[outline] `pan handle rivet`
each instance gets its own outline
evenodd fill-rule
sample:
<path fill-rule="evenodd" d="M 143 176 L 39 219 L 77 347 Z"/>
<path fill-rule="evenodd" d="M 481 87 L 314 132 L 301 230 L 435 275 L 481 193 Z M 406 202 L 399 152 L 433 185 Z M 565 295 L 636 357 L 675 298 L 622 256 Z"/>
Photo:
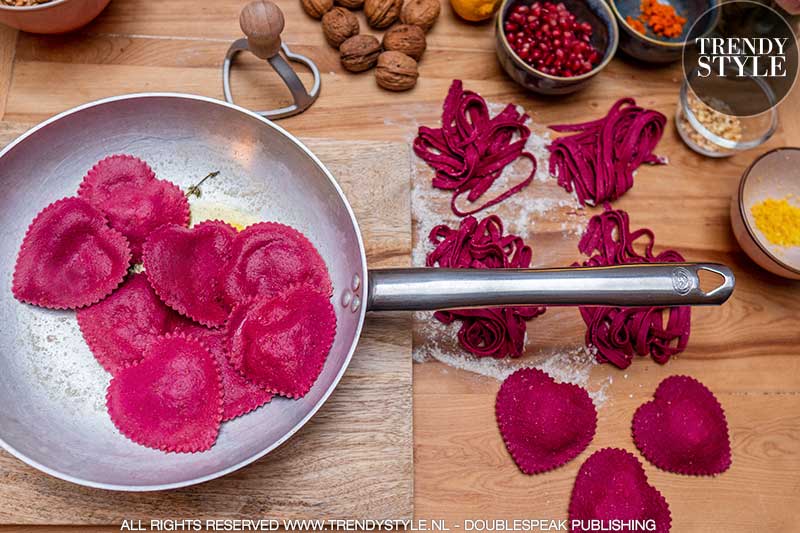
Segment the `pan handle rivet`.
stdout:
<path fill-rule="evenodd" d="M 353 291 L 357 291 L 360 288 L 361 284 L 361 280 L 358 274 L 354 274 L 352 279 L 352 283 L 351 287 Z"/>
<path fill-rule="evenodd" d="M 350 305 L 352 298 L 352 294 L 349 290 L 345 290 L 342 295 L 341 299 L 341 303 L 343 307 L 347 307 Z"/>
<path fill-rule="evenodd" d="M 359 297 L 358 296 L 354 296 L 352 302 L 351 310 L 353 313 L 357 312 L 360 307 L 361 303 L 361 301 Z"/>

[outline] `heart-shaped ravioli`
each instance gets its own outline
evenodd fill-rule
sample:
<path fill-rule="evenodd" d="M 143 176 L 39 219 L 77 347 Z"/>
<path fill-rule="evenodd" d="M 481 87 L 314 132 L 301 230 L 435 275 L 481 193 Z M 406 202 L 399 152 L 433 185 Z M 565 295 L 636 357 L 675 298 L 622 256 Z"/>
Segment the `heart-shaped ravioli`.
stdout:
<path fill-rule="evenodd" d="M 725 471 L 731 466 L 731 449 L 726 418 L 722 407 L 712 392 L 700 382 L 687 376 L 671 376 L 662 381 L 656 389 L 653 400 L 640 406 L 633 418 L 633 435 L 635 443 L 644 456 L 657 467 L 672 472 L 693 475 L 714 475 Z"/>
<path fill-rule="evenodd" d="M 77 311 L 77 321 L 85 339 L 94 356 L 106 370 L 113 374 L 141 359 L 145 351 L 161 336 L 169 333 L 182 318 L 160 300 L 151 287 L 144 273 L 132 274 L 113 294 L 96 304 Z"/>
<path fill-rule="evenodd" d="M 144 245 L 143 262 L 150 282 L 158 295 L 166 304 L 180 313 L 206 326 L 215 327 L 224 325 L 231 308 L 224 300 L 220 277 L 230 256 L 231 244 L 236 234 L 236 229 L 222 221 L 206 221 L 190 229 L 173 224 L 163 226 L 151 233 Z"/>
<path fill-rule="evenodd" d="M 228 421 L 251 411 L 269 402 L 272 398 L 273 394 L 244 378 L 231 364 L 227 356 L 227 348 L 228 340 L 226 331 L 212 329 L 187 322 L 177 328 L 177 330 L 200 340 L 214 357 L 218 364 L 221 372 L 224 404 L 223 422 Z"/>
<path fill-rule="evenodd" d="M 513 373 L 503 383 L 496 398 L 496 417 L 500 432 L 512 457 L 520 469 L 527 474 L 534 474 L 550 470 L 564 464 L 579 455 L 590 443 L 595 433 L 597 416 L 592 400 L 584 389 L 572 384 L 557 383 L 546 373 L 538 369 L 524 368 Z"/>
<path fill-rule="evenodd" d="M 336 318 L 329 297 L 306 285 L 296 285 L 286 289 L 271 298 L 257 297 L 237 305 L 233 310 L 228 321 L 229 349 L 228 356 L 232 364 L 244 377 L 271 392 L 294 398 L 304 397 L 321 372 L 335 336 Z"/>
<path fill-rule="evenodd" d="M 232 256 L 228 266 L 224 282 L 224 288 L 227 300 L 232 305 L 255 296 L 271 297 L 291 285 L 300 283 L 308 285 L 327 296 L 332 292 L 331 283 L 326 266 L 321 256 L 310 242 L 303 234 L 288 226 L 271 222 L 252 224 L 237 235 L 232 247 Z"/>
<path fill-rule="evenodd" d="M 618 529 L 620 531 L 654 531 L 658 533 L 668 533 L 671 525 L 671 516 L 668 504 L 660 492 L 649 484 L 642 465 L 634 455 L 622 449 L 606 448 L 596 452 L 585 461 L 578 472 L 573 489 L 569 509 L 569 521 L 572 532 L 586 532 L 597 531 L 598 523 L 609 524 L 613 521 L 632 521 L 633 527 Z"/>
<path fill-rule="evenodd" d="M 18 300 L 42 307 L 56 309 L 75 309 L 96 303 L 111 293 L 124 280 L 131 258 L 131 250 L 124 236 L 108 226 L 106 218 L 96 209 L 80 198 L 68 197 L 53 203 L 39 213 L 29 227 L 20 249 L 13 276 L 12 292 Z"/>
<path fill-rule="evenodd" d="M 169 452 L 197 452 L 212 448 L 218 434 L 223 414 L 223 396 L 220 370 L 214 358 L 197 339 L 181 335 L 162 337 L 152 344 L 140 362 L 119 371 L 112 379 L 107 392 L 107 407 L 112 421 L 121 433 L 133 441 L 144 446 Z"/>
<path fill-rule="evenodd" d="M 170 182 L 156 179 L 152 169 L 144 162 L 129 155 L 116 155 L 100 160 L 87 174 L 80 185 L 78 194 L 106 215 L 111 226 L 127 237 L 131 245 L 134 262 L 141 258 L 143 243 L 151 232 L 162 225 L 172 223 L 184 226 L 188 226 L 190 214 L 188 200 L 179 187 Z"/>

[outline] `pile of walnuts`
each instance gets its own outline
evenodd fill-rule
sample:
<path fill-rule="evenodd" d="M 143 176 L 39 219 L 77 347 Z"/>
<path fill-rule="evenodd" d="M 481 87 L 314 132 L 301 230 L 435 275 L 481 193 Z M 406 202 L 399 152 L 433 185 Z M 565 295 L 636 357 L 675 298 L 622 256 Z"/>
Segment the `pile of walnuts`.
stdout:
<path fill-rule="evenodd" d="M 334 0 L 319 0 L 301 0 L 301 5 L 307 14 L 322 21 L 323 34 L 330 45 L 339 50 L 341 63 L 350 72 L 361 72 L 376 67 L 376 80 L 379 86 L 392 91 L 405 91 L 415 86 L 418 76 L 417 64 L 426 49 L 425 33 L 434 25 L 440 13 L 440 0 L 393 0 Z M 372 35 L 360 34 L 358 19 L 352 11 L 363 8 L 369 26 L 378 30 L 386 29 L 382 42 Z"/>

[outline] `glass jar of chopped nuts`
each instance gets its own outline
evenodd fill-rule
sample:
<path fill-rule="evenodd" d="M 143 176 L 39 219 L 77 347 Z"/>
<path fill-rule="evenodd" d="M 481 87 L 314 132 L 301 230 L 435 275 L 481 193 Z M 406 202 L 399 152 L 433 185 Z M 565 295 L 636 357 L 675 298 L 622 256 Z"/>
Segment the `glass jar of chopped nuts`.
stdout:
<path fill-rule="evenodd" d="M 681 89 L 675 119 L 676 127 L 681 138 L 692 150 L 706 156 L 719 158 L 731 156 L 736 152 L 756 147 L 767 141 L 777 129 L 777 111 L 774 107 L 768 111 L 754 116 L 739 117 L 719 111 L 726 109 L 724 102 L 718 101 L 713 102 L 714 108 L 708 105 L 695 94 L 688 82 L 684 80 Z M 761 87 L 754 83 L 753 87 Z"/>

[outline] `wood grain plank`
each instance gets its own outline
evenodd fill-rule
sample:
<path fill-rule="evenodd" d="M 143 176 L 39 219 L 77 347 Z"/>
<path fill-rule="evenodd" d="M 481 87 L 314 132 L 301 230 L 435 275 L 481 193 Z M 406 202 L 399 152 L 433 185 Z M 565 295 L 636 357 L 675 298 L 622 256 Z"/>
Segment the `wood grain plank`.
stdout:
<path fill-rule="evenodd" d="M 644 399 L 615 393 L 612 407 L 600 410 L 597 435 L 588 449 L 575 460 L 552 472 L 530 477 L 520 473 L 509 456 L 497 430 L 494 418 L 494 394 L 456 392 L 430 395 L 417 389 L 415 396 L 415 428 L 417 443 L 417 513 L 421 516 L 439 516 L 456 521 L 467 517 L 490 518 L 566 518 L 566 511 L 575 474 L 582 463 L 593 451 L 607 446 L 622 447 L 639 455 L 631 441 L 629 425 L 633 413 Z M 796 530 L 796 524 L 789 511 L 796 497 L 797 481 L 800 471 L 800 395 L 755 395 L 721 394 L 720 399 L 726 411 L 734 444 L 731 470 L 720 476 L 709 478 L 676 475 L 660 471 L 642 459 L 650 481 L 664 494 L 671 507 L 674 531 L 727 531 L 734 527 L 739 531 Z M 415 367 L 415 386 L 432 379 L 431 387 L 442 386 L 443 379 L 434 369 L 435 363 Z M 461 372 L 450 370 L 451 374 L 465 380 Z M 494 382 L 490 384 L 495 392 L 500 383 Z M 460 503 L 469 500 L 469 508 Z"/>
<path fill-rule="evenodd" d="M 18 31 L 10 27 L 4 25 L 0 25 L 0 121 L 4 116 L 6 103 L 10 87 L 13 69 L 18 33 Z"/>
<path fill-rule="evenodd" d="M 681 75 L 678 65 L 650 68 L 617 58 L 585 91 L 560 99 L 537 97 L 523 91 L 507 78 L 496 62 L 491 25 L 459 23 L 444 0 L 441 19 L 428 36 L 428 49 L 420 65 L 420 82 L 414 90 L 398 95 L 377 89 L 372 74 L 352 75 L 341 70 L 336 52 L 324 43 L 318 22 L 303 14 L 296 0 L 278 0 L 288 20 L 283 38 L 292 48 L 315 59 L 323 74 L 323 94 L 310 111 L 280 123 L 295 134 L 336 139 L 392 140 L 408 144 L 419 124 L 437 125 L 450 80 L 458 77 L 493 103 L 517 102 L 541 125 L 581 121 L 601 114 L 620 96 L 634 96 L 639 103 L 666 113 L 670 123 L 657 151 L 669 157 L 670 165 L 640 169 L 634 189 L 615 205 L 629 211 L 635 226 L 654 228 L 658 246 L 680 249 L 688 259 L 722 261 L 734 267 L 739 284 L 731 302 L 722 308 L 694 310 L 693 335 L 687 352 L 662 367 L 640 358 L 624 373 L 608 366 L 594 367 L 591 380 L 594 385 L 612 378 L 593 448 L 612 444 L 633 450 L 628 426 L 632 412 L 666 375 L 681 373 L 697 376 L 718 393 L 729 414 L 734 442 L 734 467 L 718 478 L 691 478 L 658 472 L 645 462 L 649 476 L 671 503 L 676 532 L 798 530 L 793 496 L 800 485 L 797 412 L 800 383 L 800 285 L 764 273 L 742 254 L 729 229 L 728 201 L 741 173 L 754 156 L 773 146 L 800 144 L 800 90 L 781 106 L 781 128 L 765 147 L 714 162 L 690 152 L 679 139 L 672 123 Z M 229 42 L 240 35 L 237 21 L 241 0 L 224 0 L 199 4 L 192 0 L 116 0 L 98 20 L 77 35 L 61 37 L 20 36 L 6 119 L 32 122 L 97 97 L 143 90 L 176 90 L 221 96 L 219 67 Z M 435 363 L 414 366 L 414 396 L 416 515 L 421 518 L 550 517 L 564 516 L 575 472 L 588 451 L 564 468 L 543 476 L 526 477 L 518 472 L 500 443 L 492 413 L 498 382 Z M 563 239 L 562 222 L 577 223 L 588 215 L 559 212 L 530 218 L 525 229 L 533 243 L 536 265 L 555 267 L 580 259 L 573 241 Z M 575 309 L 552 309 L 531 325 L 528 357 L 580 343 L 584 329 Z M 239 102 L 258 109 L 285 102 L 283 89 L 261 63 L 245 56 L 234 72 L 234 90 Z M 381 243 L 396 234 L 387 224 L 367 237 L 370 255 L 388 264 L 401 259 L 398 251 Z M 375 174 L 352 182 L 367 191 L 386 186 L 386 181 Z M 535 198 L 544 191 L 536 183 L 525 194 Z M 381 348 L 393 346 L 390 333 Z"/>

